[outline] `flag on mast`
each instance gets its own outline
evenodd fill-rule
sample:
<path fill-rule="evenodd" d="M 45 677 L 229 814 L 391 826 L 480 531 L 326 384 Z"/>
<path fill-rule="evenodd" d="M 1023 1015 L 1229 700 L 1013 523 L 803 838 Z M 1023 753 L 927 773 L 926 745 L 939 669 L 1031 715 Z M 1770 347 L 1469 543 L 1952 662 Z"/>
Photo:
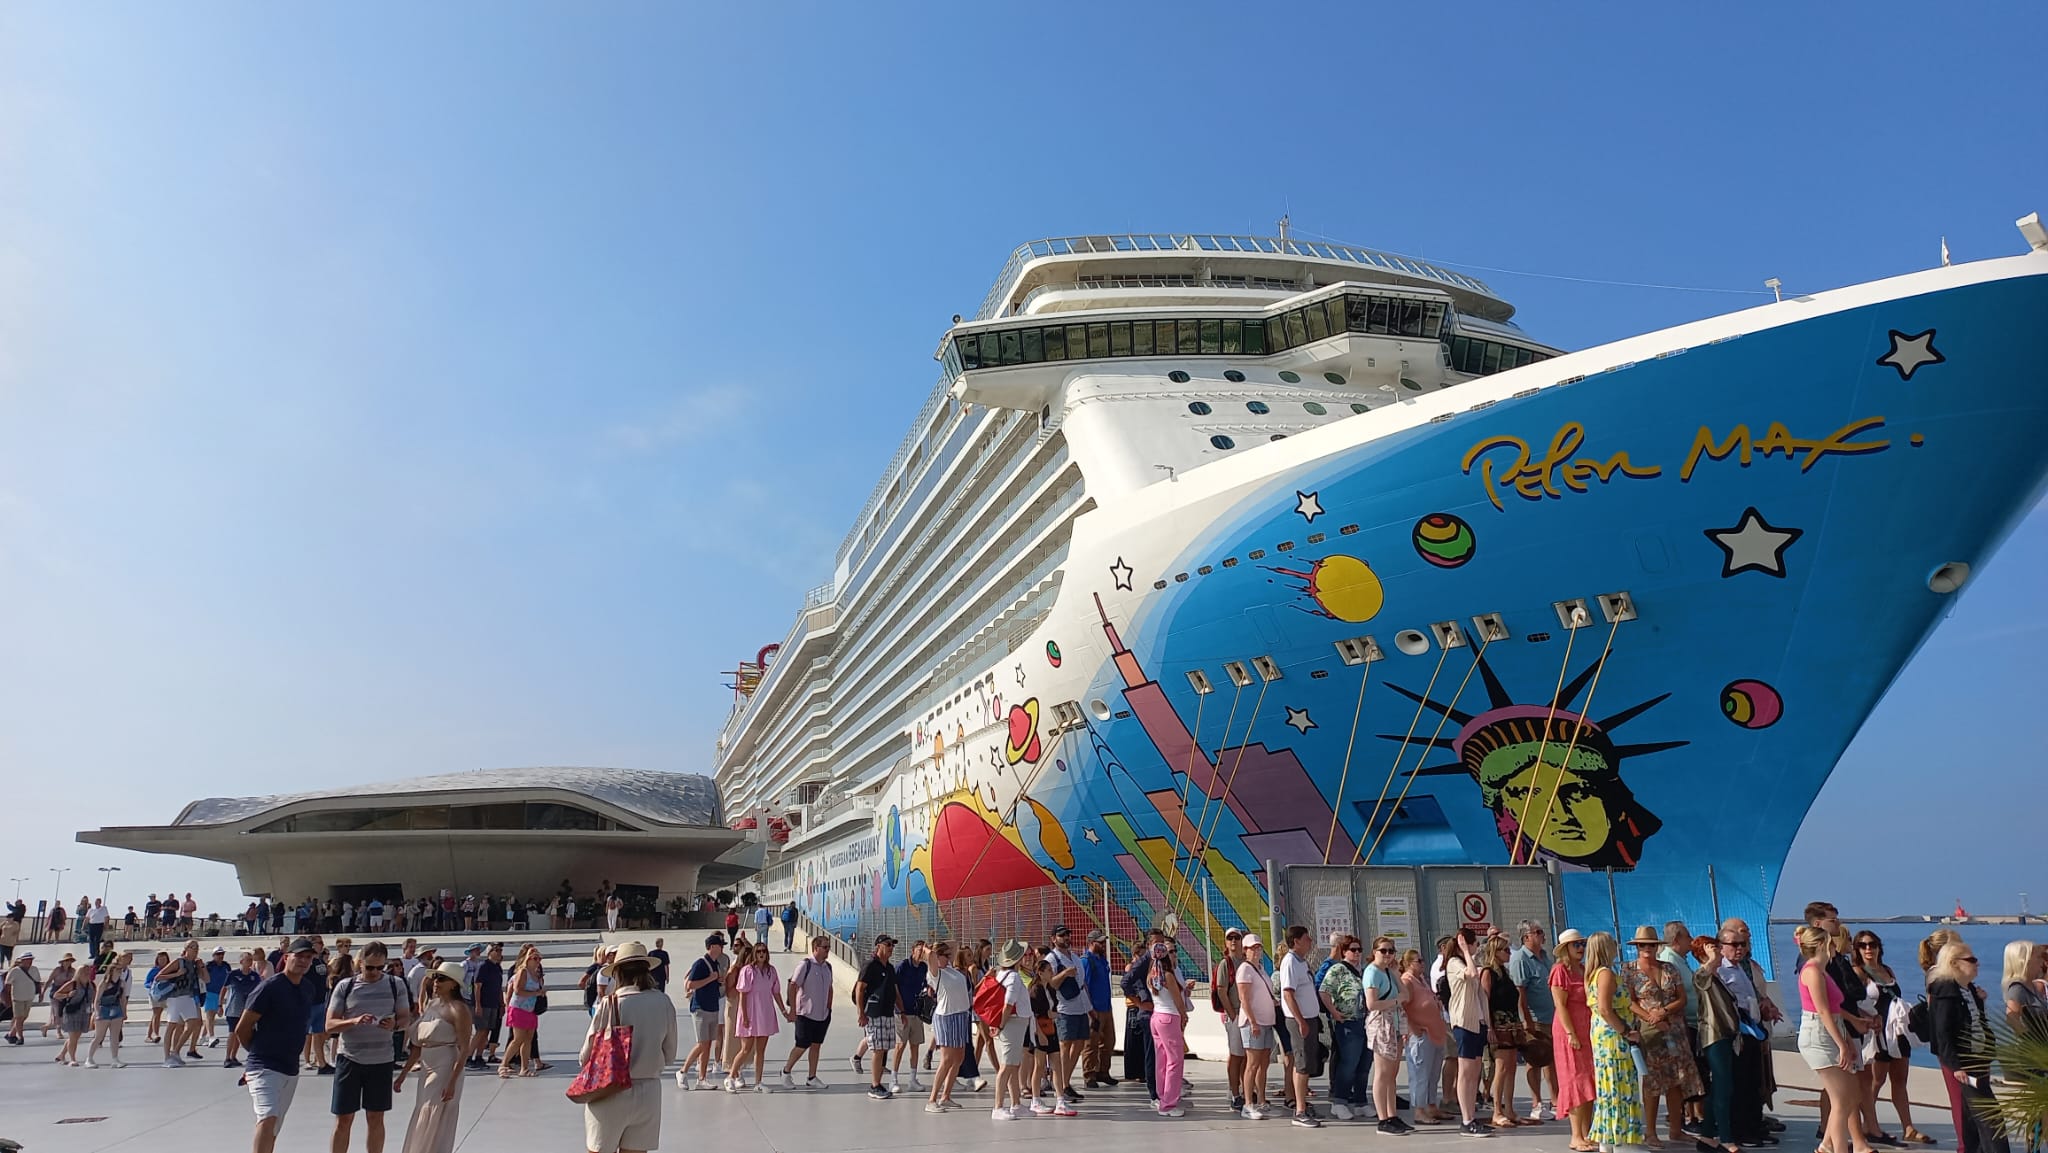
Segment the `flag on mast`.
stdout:
<path fill-rule="evenodd" d="M 1943 266 L 1946 267 L 1951 265 L 1950 251 L 1946 241 L 1945 235 L 1941 240 L 1941 261 Z"/>

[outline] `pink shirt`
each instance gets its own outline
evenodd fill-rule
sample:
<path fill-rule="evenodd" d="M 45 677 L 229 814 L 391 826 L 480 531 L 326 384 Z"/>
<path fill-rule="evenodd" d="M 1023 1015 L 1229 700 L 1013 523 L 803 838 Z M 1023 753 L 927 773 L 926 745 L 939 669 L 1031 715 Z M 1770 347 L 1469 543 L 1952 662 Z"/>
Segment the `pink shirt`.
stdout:
<path fill-rule="evenodd" d="M 778 1019 L 774 996 L 780 978 L 772 964 L 764 968 L 749 965 L 742 968 L 736 979 L 736 987 L 743 1001 L 743 1006 L 747 1014 L 749 1027 L 756 1029 L 771 1026 Z M 775 1030 L 771 1027 L 766 1032 L 772 1034 Z"/>
<path fill-rule="evenodd" d="M 1425 1036 L 1433 1043 L 1441 1046 L 1447 1043 L 1448 1034 L 1441 1003 L 1422 980 L 1404 973 L 1402 977 L 1402 1005 L 1412 1031 Z"/>

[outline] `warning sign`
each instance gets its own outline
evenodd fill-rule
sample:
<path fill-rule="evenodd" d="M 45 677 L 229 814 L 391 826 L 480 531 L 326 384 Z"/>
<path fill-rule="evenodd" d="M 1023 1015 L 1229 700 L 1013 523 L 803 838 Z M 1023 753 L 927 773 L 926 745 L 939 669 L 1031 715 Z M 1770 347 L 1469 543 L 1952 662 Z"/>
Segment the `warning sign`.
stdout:
<path fill-rule="evenodd" d="M 1492 901 L 1490 893 L 1485 891 L 1461 891 L 1457 895 L 1459 923 L 1461 928 L 1470 930 L 1477 936 L 1482 938 L 1492 932 Z"/>

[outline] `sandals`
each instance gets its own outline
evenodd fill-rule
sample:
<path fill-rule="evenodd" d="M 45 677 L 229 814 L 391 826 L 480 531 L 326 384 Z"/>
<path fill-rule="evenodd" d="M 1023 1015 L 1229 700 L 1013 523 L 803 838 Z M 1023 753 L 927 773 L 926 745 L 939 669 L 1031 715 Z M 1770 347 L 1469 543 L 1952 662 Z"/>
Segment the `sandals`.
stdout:
<path fill-rule="evenodd" d="M 1905 1142 L 1914 1144 L 1929 1145 L 1937 1144 L 1935 1139 L 1912 1126 L 1908 1126 L 1903 1130 L 1902 1137 Z"/>
<path fill-rule="evenodd" d="M 538 1070 L 529 1069 L 516 1075 L 520 1077 L 538 1077 Z"/>

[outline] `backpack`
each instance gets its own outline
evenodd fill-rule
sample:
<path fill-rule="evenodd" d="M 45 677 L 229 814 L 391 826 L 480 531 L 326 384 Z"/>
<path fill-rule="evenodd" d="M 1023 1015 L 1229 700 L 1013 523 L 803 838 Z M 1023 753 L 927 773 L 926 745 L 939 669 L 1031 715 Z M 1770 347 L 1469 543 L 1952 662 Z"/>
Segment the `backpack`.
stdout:
<path fill-rule="evenodd" d="M 1451 998 L 1451 991 L 1449 983 L 1448 965 L 1439 976 L 1434 987 L 1434 992 L 1444 1009 L 1448 1011 Z"/>
<path fill-rule="evenodd" d="M 977 1017 L 991 1030 L 1001 1029 L 1003 1009 L 1006 1003 L 1006 993 L 1000 982 L 992 972 L 983 977 L 973 996 L 972 1007 Z"/>

